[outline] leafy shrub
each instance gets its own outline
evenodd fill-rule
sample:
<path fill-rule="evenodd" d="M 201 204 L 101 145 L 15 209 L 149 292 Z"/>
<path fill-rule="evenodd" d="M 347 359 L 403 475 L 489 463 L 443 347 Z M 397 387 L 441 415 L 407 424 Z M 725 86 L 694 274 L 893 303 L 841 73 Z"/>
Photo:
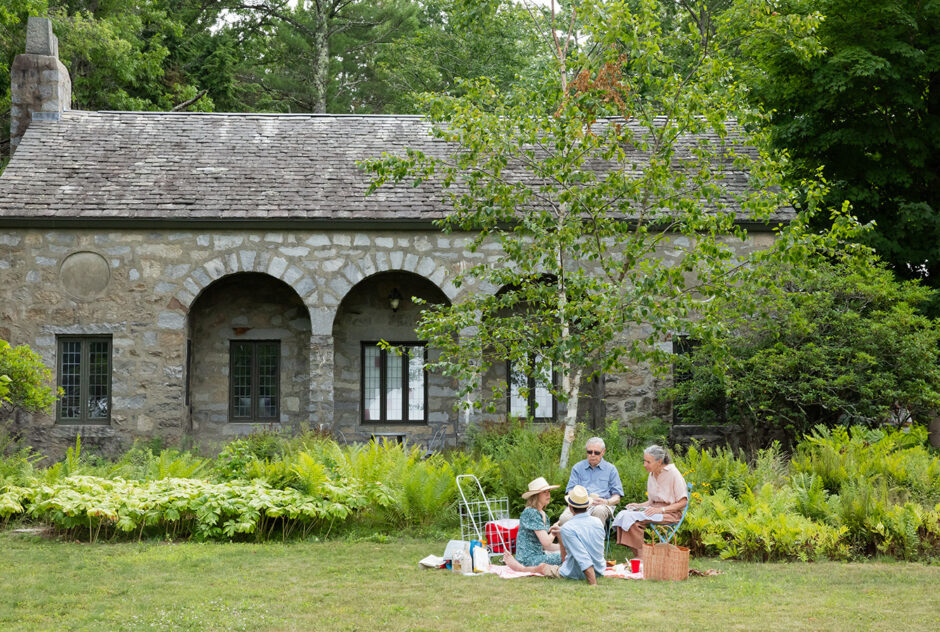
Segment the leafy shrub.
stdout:
<path fill-rule="evenodd" d="M 928 506 L 940 503 L 940 460 L 927 446 L 927 430 L 920 426 L 914 426 L 908 433 L 889 428 L 872 429 L 840 426 L 831 429 L 819 426 L 798 445 L 791 462 L 794 472 L 812 473 L 819 477 L 828 491 L 839 494 L 844 485 L 854 480 L 883 478 L 897 490 L 893 499 L 902 501 L 908 498 Z"/>
<path fill-rule="evenodd" d="M 35 476 L 36 466 L 43 457 L 28 446 L 21 445 L 19 440 L 0 428 L 0 489 L 5 485 L 24 485 Z"/>
<path fill-rule="evenodd" d="M 721 489 L 734 498 L 740 498 L 748 489 L 756 486 L 756 480 L 746 462 L 741 458 L 737 457 L 731 449 L 724 447 L 709 449 L 703 449 L 691 446 L 685 455 L 676 458 L 677 465 L 688 483 L 692 483 L 696 489 L 704 493 Z"/>
<path fill-rule="evenodd" d="M 168 478 L 202 478 L 209 468 L 211 461 L 197 456 L 189 452 L 182 452 L 174 448 L 163 448 L 157 442 L 148 447 L 136 442 L 133 447 L 126 452 L 115 462 L 102 469 L 101 475 L 108 477 L 117 477 L 140 480 L 158 480 Z"/>
<path fill-rule="evenodd" d="M 192 537 L 199 540 L 226 540 L 247 538 L 266 539 L 276 534 L 286 538 L 294 534 L 306 535 L 321 522 L 347 516 L 351 512 L 349 506 L 329 499 L 306 496 L 294 490 L 276 490 L 259 481 L 251 483 L 219 483 L 190 479 L 166 479 L 143 482 L 85 476 L 72 476 L 51 485 L 40 485 L 27 492 L 28 512 L 32 517 L 50 523 L 71 538 L 86 535 L 90 541 L 133 533 L 139 538 L 146 534 L 167 537 Z"/>
<path fill-rule="evenodd" d="M 426 460 L 415 460 L 412 456 L 395 474 L 393 492 L 394 503 L 390 505 L 385 513 L 389 518 L 388 522 L 390 526 L 402 528 L 413 525 L 422 528 L 426 528 L 436 525 L 453 525 L 456 521 L 456 508 L 457 498 L 454 472 L 443 457 L 436 456 Z"/>
<path fill-rule="evenodd" d="M 918 313 L 918 307 L 931 299 L 931 292 L 915 283 L 897 281 L 889 270 L 873 259 L 845 262 L 820 259 L 808 267 L 780 267 L 765 271 L 754 286 L 736 294 L 719 308 L 737 323 L 727 336 L 703 342 L 691 355 L 690 378 L 675 387 L 682 417 L 705 424 L 716 403 L 715 392 L 726 402 L 727 420 L 737 426 L 749 449 L 769 446 L 776 439 L 788 450 L 816 425 L 866 424 L 875 427 L 891 416 L 894 407 L 904 407 L 917 416 L 940 406 L 940 329 L 936 322 Z"/>
<path fill-rule="evenodd" d="M 724 488 L 702 498 L 691 507 L 684 523 L 684 540 L 696 554 L 717 555 L 723 558 L 764 561 L 795 559 L 806 561 L 818 558 L 843 559 L 849 556 L 848 547 L 840 540 L 847 530 L 815 522 L 793 511 L 795 503 L 794 493 L 788 488 L 776 489 L 765 483 L 756 494 L 748 489 L 736 499 Z"/>
<path fill-rule="evenodd" d="M 27 411 L 36 412 L 48 409 L 55 401 L 57 394 L 53 386 L 54 382 L 52 371 L 48 369 L 42 361 L 41 357 L 25 345 L 13 347 L 5 340 L 0 339 L 0 419 L 7 417 L 17 408 Z"/>
<path fill-rule="evenodd" d="M 563 488 L 567 483 L 570 469 L 559 470 L 558 463 L 562 442 L 562 430 L 558 425 L 541 428 L 528 422 L 511 419 L 502 423 L 487 423 L 478 428 L 472 428 L 468 435 L 472 454 L 492 460 L 498 469 L 497 479 L 492 492 L 495 497 L 506 497 L 509 501 L 511 515 L 518 516 L 524 507 L 525 501 L 520 496 L 526 489 L 530 481 L 542 475 L 550 484 L 559 484 Z M 559 515 L 563 509 L 561 497 L 557 492 L 546 511 L 551 515 Z"/>
<path fill-rule="evenodd" d="M 925 447 L 926 431 L 915 426 L 909 433 L 889 428 L 839 427 L 831 428 L 819 427 L 798 445 L 789 469 L 785 468 L 776 448 L 759 453 L 752 466 L 725 450 L 690 450 L 684 460 L 687 479 L 698 483 L 702 493 L 696 492 L 680 536 L 699 552 L 746 559 L 810 559 L 821 556 L 836 559 L 853 556 L 888 555 L 903 559 L 927 558 L 940 553 L 940 519 L 936 470 L 940 465 L 940 460 Z"/>
<path fill-rule="evenodd" d="M 404 531 L 454 536 L 458 526 L 456 474 L 473 473 L 479 478 L 488 498 L 509 497 L 514 517 L 521 512 L 521 494 L 529 480 L 539 475 L 564 486 L 569 472 L 557 470 L 559 435 L 516 423 L 498 430 L 505 441 L 483 436 L 480 445 L 496 456 L 458 451 L 430 455 L 418 448 L 386 443 L 343 446 L 317 435 L 277 442 L 278 451 L 255 450 L 272 442 L 234 442 L 223 458 L 207 461 L 190 453 L 137 445 L 115 463 L 99 462 L 83 453 L 80 438 L 63 461 L 43 471 L 36 469 L 30 452 L 0 462 L 0 521 L 25 518 L 48 522 L 66 536 L 94 540 L 150 537 L 225 540 L 256 540 L 367 532 L 373 539 Z M 691 506 L 678 539 L 697 553 L 752 560 L 805 560 L 887 555 L 903 559 L 926 559 L 940 554 L 940 488 L 937 477 L 940 459 L 926 447 L 926 432 L 917 426 L 908 433 L 890 429 L 819 428 L 797 445 L 792 462 L 787 462 L 777 445 L 757 453 L 750 462 L 730 450 L 693 448 L 674 460 L 694 488 Z M 627 500 L 642 499 L 646 483 L 641 446 L 631 444 L 630 432 L 617 428 L 602 435 L 617 460 Z M 549 515 L 560 514 L 562 494 L 557 494 Z M 576 445 L 581 445 L 592 432 L 580 427 Z M 213 481 L 191 478 L 209 472 Z"/>

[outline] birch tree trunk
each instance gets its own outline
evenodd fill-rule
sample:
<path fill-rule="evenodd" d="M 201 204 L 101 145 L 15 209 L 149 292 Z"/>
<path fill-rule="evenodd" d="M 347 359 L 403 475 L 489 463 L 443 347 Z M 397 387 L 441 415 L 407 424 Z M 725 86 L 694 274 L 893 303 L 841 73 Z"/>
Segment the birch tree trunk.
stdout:
<path fill-rule="evenodd" d="M 568 399 L 566 409 L 563 441 L 559 464 L 560 469 L 567 468 L 570 452 L 575 436 L 581 380 L 583 376 L 583 369 L 578 366 L 568 366 L 563 374 L 562 387 Z"/>
<path fill-rule="evenodd" d="M 567 466 L 570 452 L 575 436 L 580 386 L 583 370 L 581 366 L 572 364 L 570 360 L 566 357 L 562 367 L 562 388 L 567 400 L 563 439 L 559 463 L 559 467 L 564 470 Z M 557 316 L 561 324 L 561 344 L 563 349 L 567 349 L 571 338 L 570 325 L 567 314 L 567 289 L 565 273 L 565 259 L 563 249 L 558 249 L 556 257 L 556 263 L 558 275 L 556 281 L 557 303 L 558 309 Z M 568 210 L 566 205 L 562 203 L 558 223 L 561 231 L 567 218 Z"/>

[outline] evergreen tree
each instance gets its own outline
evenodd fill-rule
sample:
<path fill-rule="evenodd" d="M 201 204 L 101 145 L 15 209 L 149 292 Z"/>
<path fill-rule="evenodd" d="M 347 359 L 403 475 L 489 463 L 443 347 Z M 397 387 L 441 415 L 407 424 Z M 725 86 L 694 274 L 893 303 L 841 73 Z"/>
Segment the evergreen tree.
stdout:
<path fill-rule="evenodd" d="M 744 79 L 750 87 L 752 99 L 766 111 L 776 146 L 793 157 L 791 173 L 796 180 L 821 170 L 831 187 L 828 201 L 835 206 L 848 199 L 861 222 L 877 222 L 866 238 L 901 278 L 922 278 L 933 287 L 940 287 L 940 3 L 935 0 L 783 0 L 771 3 L 754 0 L 739 0 L 727 15 L 730 32 L 738 37 L 741 60 L 752 65 Z M 797 36 L 784 39 L 780 34 L 787 31 Z"/>

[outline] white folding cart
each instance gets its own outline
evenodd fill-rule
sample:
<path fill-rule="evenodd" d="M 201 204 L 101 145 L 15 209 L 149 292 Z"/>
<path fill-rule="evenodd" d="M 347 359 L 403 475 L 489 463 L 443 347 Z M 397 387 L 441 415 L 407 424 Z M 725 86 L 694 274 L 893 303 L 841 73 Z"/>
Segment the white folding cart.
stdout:
<path fill-rule="evenodd" d="M 487 547 L 490 557 L 499 556 L 506 552 L 515 553 L 515 535 L 518 529 L 518 520 L 512 520 L 509 516 L 508 498 L 487 499 L 482 487 L 477 477 L 470 473 L 456 476 L 456 483 L 461 499 L 460 510 L 461 540 L 487 540 Z"/>

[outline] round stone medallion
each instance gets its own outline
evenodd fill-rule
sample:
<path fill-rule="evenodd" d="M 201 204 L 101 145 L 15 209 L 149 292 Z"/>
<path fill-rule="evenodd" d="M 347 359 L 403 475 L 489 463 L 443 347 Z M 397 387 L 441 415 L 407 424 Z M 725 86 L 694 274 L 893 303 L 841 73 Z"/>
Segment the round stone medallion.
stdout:
<path fill-rule="evenodd" d="M 80 251 L 68 255 L 62 263 L 59 272 L 59 279 L 63 288 L 70 296 L 80 299 L 91 299 L 100 294 L 107 286 L 110 280 L 110 268 L 107 260 L 97 253 L 89 251 Z"/>

